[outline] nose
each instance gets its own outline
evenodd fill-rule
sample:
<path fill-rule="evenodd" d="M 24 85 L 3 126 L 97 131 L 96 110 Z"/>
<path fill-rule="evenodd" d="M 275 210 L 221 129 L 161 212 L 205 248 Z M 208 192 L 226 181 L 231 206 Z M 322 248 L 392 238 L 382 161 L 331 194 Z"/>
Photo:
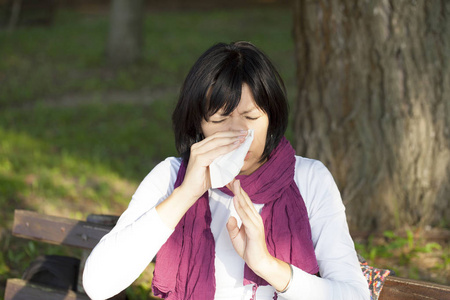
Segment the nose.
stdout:
<path fill-rule="evenodd" d="M 231 131 L 244 130 L 248 130 L 248 127 L 246 121 L 245 123 L 245 118 L 241 116 L 236 114 L 234 115 L 232 114 L 229 119 L 229 130 Z"/>

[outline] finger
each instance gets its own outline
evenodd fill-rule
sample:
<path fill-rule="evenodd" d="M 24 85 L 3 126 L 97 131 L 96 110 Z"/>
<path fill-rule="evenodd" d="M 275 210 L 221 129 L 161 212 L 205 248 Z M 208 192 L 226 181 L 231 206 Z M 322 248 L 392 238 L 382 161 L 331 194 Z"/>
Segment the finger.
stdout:
<path fill-rule="evenodd" d="M 236 218 L 231 216 L 228 221 L 226 225 L 228 231 L 231 239 L 233 240 L 239 233 L 239 229 Z"/>
<path fill-rule="evenodd" d="M 201 147 L 197 148 L 191 148 L 190 158 L 196 159 L 198 157 L 203 157 L 203 159 L 207 158 L 208 162 L 205 166 L 210 164 L 214 159 L 220 156 L 228 153 L 238 148 L 245 140 L 243 137 L 243 139 L 237 138 L 239 139 L 224 140 L 212 142 L 206 144 Z"/>
<path fill-rule="evenodd" d="M 238 200 L 239 202 L 240 207 L 245 210 L 247 214 L 251 215 L 254 219 L 255 217 L 257 222 L 260 217 L 260 215 L 254 206 L 250 198 L 243 188 L 242 187 L 239 180 L 236 180 L 236 183 L 234 183 L 234 189 L 233 193 L 239 196 Z"/>
<path fill-rule="evenodd" d="M 195 143 L 197 144 L 192 145 L 191 149 L 191 153 L 201 154 L 217 148 L 223 146 L 233 144 L 239 144 L 245 141 L 245 137 L 239 136 L 235 136 L 233 137 L 217 137 L 210 139 L 206 141 L 198 142 L 202 144 Z"/>
<path fill-rule="evenodd" d="M 200 162 L 201 165 L 205 167 L 209 166 L 215 159 L 232 151 L 240 146 L 241 142 L 239 140 L 238 142 L 231 144 L 225 145 L 211 149 L 208 151 L 201 153 L 192 153 L 191 151 L 191 158 Z"/>
<path fill-rule="evenodd" d="M 250 207 L 248 206 L 243 198 L 243 196 L 240 192 L 239 180 L 236 180 L 233 184 L 233 193 L 235 194 L 234 199 L 234 203 L 236 211 L 241 219 L 244 226 L 249 227 L 253 229 L 257 228 L 258 224 L 258 216 L 257 216 L 252 212 Z"/>
<path fill-rule="evenodd" d="M 226 185 L 226 186 L 229 190 L 233 192 L 233 187 L 232 186 L 235 180 L 234 178 L 231 182 Z"/>
<path fill-rule="evenodd" d="M 237 225 L 237 221 L 235 217 L 230 217 L 228 222 L 227 223 L 227 229 L 229 233 L 230 239 L 237 253 L 242 257 L 244 256 L 245 247 L 246 241 L 245 227 L 243 225 L 240 229 Z"/>
<path fill-rule="evenodd" d="M 237 139 L 245 139 L 246 136 L 248 132 L 244 130 L 240 130 L 238 131 L 225 131 L 217 132 L 210 136 L 192 145 L 193 149 L 195 149 L 200 148 L 212 142 L 216 143 L 218 141 L 222 143 L 222 144 L 227 142 L 230 143 L 234 142 Z"/>

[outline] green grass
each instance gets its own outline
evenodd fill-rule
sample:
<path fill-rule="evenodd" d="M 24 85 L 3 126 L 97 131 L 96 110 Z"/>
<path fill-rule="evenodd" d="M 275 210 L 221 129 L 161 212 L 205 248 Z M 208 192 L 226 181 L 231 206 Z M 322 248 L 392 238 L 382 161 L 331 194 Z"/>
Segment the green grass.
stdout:
<path fill-rule="evenodd" d="M 364 257 L 371 266 L 392 270 L 396 276 L 436 282 L 442 284 L 448 284 L 449 280 L 448 275 L 449 267 L 450 248 L 448 243 L 442 245 L 438 243 L 426 241 L 420 233 L 420 230 L 415 233 L 409 228 L 400 234 L 399 232 L 387 231 L 383 232 L 383 237 L 370 236 L 367 240 L 362 243 L 355 243 L 356 249 L 360 255 Z"/>
<path fill-rule="evenodd" d="M 10 235 L 14 208 L 28 209 L 44 213 L 83 219 L 90 213 L 119 214 L 124 210 L 137 186 L 155 164 L 168 156 L 176 155 L 171 127 L 170 115 L 176 101 L 178 91 L 187 72 L 197 57 L 212 44 L 222 41 L 249 40 L 265 51 L 278 67 L 287 84 L 291 100 L 295 93 L 294 83 L 295 65 L 291 32 L 291 11 L 284 8 L 196 12 L 162 12 L 146 14 L 145 31 L 145 55 L 140 63 L 119 69 L 109 68 L 104 57 L 109 17 L 100 15 L 94 16 L 65 11 L 58 12 L 55 24 L 51 27 L 21 27 L 11 34 L 0 30 L 0 208 L 0 239 L 0 300 L 4 293 L 4 285 L 7 278 L 20 276 L 30 261 L 40 254 L 80 255 L 78 250 L 19 239 Z M 149 287 L 148 272 L 131 288 L 130 297 L 134 299 L 148 299 Z"/>

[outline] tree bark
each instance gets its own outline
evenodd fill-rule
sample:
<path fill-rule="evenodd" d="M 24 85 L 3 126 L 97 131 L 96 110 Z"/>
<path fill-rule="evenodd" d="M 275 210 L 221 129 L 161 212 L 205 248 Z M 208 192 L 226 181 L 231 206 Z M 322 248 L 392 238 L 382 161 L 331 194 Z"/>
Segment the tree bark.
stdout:
<path fill-rule="evenodd" d="M 450 1 L 440 0 L 364 0 L 294 0 L 294 28 L 299 92 L 295 106 L 295 145 L 298 154 L 321 160 L 329 168 L 338 184 L 346 206 L 350 227 L 381 230 L 409 225 L 418 226 L 434 225 L 449 226 L 450 170 Z"/>
<path fill-rule="evenodd" d="M 114 65 L 122 65 L 135 62 L 142 56 L 143 40 L 144 0 L 112 0 L 110 19 L 110 27 L 107 50 L 107 57 L 109 62 Z"/>

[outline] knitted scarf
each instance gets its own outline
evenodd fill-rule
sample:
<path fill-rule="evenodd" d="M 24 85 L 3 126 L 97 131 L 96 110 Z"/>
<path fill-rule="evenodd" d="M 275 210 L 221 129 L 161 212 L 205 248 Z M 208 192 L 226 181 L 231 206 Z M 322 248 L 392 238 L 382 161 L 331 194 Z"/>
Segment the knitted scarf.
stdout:
<path fill-rule="evenodd" d="M 294 180 L 295 166 L 295 151 L 284 137 L 265 163 L 250 175 L 239 175 L 235 178 L 240 180 L 242 188 L 246 191 L 253 203 L 264 204 L 261 213 L 264 225 L 266 242 L 269 253 L 276 258 L 291 264 L 311 274 L 317 273 L 319 268 L 314 252 L 309 221 L 305 204 Z M 186 212 L 173 233 L 159 251 L 157 257 L 152 285 L 154 294 L 159 297 L 167 299 L 214 299 L 215 291 L 215 270 L 214 266 L 215 248 L 215 241 L 210 228 L 211 220 L 211 213 L 209 207 L 208 191 Z M 255 274 L 246 264 L 244 270 L 244 284 L 269 285 L 266 281 Z M 183 182 L 187 164 L 183 161 L 178 172 L 175 188 Z M 228 195 L 233 195 L 231 191 L 226 188 L 220 189 Z"/>

